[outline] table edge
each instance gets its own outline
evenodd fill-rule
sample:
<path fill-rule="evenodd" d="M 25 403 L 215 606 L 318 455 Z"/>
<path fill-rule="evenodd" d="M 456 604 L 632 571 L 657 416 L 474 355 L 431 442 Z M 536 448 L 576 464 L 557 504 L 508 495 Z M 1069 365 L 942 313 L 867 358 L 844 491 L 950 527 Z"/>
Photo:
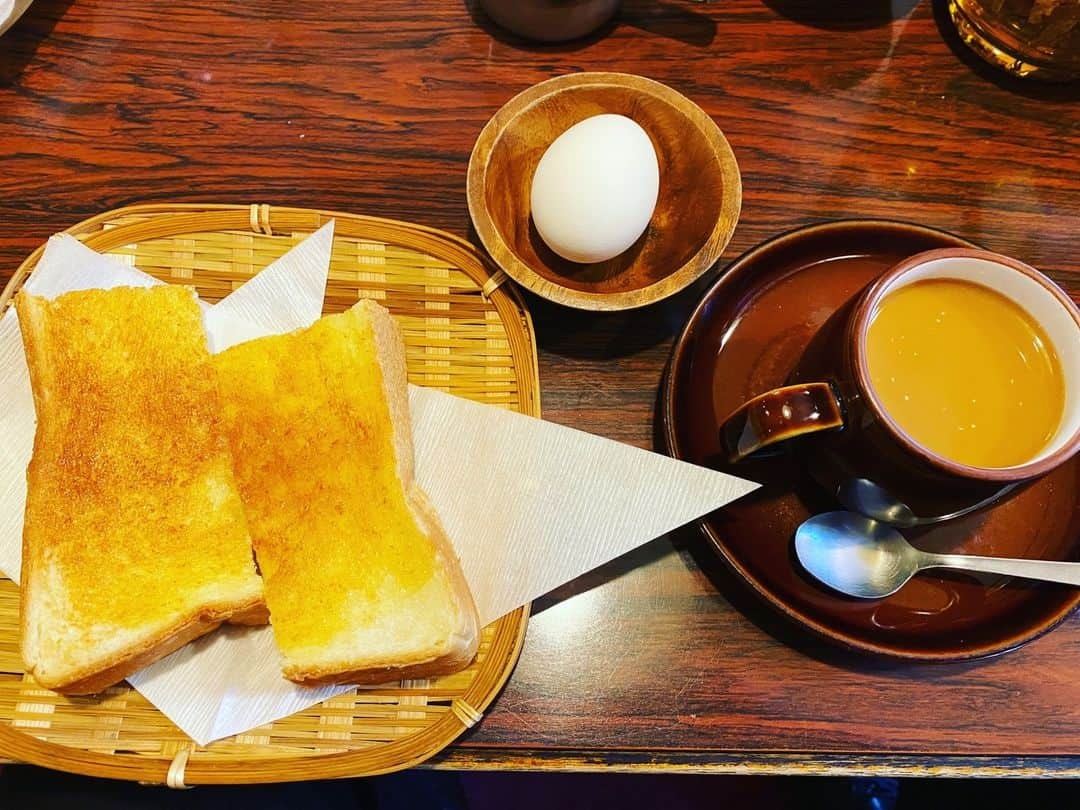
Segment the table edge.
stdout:
<path fill-rule="evenodd" d="M 652 751 L 560 749 L 532 749 L 485 747 L 443 751 L 415 767 L 422 769 L 468 772 L 544 772 L 798 776 L 941 778 L 1071 779 L 1080 777 L 1080 756 L 1055 755 L 1003 756 L 832 753 L 699 751 L 659 750 Z M 19 766 L 27 763 L 0 757 L 0 766 Z"/>
<path fill-rule="evenodd" d="M 784 776 L 850 776 L 947 778 L 966 777 L 993 778 L 1080 778 L 1080 756 L 1057 755 L 1003 756 L 859 753 L 747 752 L 730 751 L 537 749 L 523 748 L 457 746 L 449 748 L 422 764 L 421 768 L 456 771 L 538 771 L 711 774 Z"/>

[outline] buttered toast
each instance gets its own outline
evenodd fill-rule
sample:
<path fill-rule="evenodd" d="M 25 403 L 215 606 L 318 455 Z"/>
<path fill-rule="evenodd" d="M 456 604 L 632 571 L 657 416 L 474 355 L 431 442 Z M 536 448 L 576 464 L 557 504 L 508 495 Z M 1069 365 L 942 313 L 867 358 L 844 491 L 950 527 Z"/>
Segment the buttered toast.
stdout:
<path fill-rule="evenodd" d="M 197 300 L 189 289 L 167 286 L 78 291 L 48 300 L 22 292 L 14 299 L 26 351 L 37 417 L 33 456 L 28 469 L 21 592 L 22 652 L 28 673 L 45 687 L 72 694 L 97 692 L 228 620 L 256 622 L 265 617 L 262 592 L 217 405 L 216 385 Z"/>
<path fill-rule="evenodd" d="M 271 624 L 288 679 L 301 683 L 371 683 L 449 673 L 470 663 L 478 644 L 478 616 L 454 551 L 426 497 L 413 479 L 413 456 L 403 341 L 388 311 L 371 302 L 360 302 L 344 313 L 326 316 L 305 330 L 243 343 L 215 356 L 225 423 L 243 502 L 264 583 Z"/>

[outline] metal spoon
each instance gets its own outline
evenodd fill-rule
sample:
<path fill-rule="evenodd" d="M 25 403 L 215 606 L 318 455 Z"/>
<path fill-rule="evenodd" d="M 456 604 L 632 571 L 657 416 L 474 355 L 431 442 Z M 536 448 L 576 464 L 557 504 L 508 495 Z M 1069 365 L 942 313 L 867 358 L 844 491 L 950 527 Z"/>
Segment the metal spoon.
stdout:
<path fill-rule="evenodd" d="M 796 554 L 802 565 L 821 582 L 842 593 L 861 598 L 882 598 L 897 592 L 915 573 L 928 568 L 948 568 L 1011 576 L 1080 586 L 1080 563 L 925 553 L 910 545 L 895 528 L 867 517 L 846 511 L 835 511 L 814 516 L 802 523 L 796 531 L 795 540 Z"/>
<path fill-rule="evenodd" d="M 948 514 L 921 518 L 915 515 L 909 506 L 896 498 L 889 492 L 873 481 L 863 478 L 854 478 L 843 481 L 837 490 L 837 498 L 845 508 L 887 524 L 902 528 L 910 528 L 938 523 L 962 517 L 992 504 L 1016 488 L 1022 482 L 1014 482 L 1006 485 L 988 497 L 974 504 Z"/>

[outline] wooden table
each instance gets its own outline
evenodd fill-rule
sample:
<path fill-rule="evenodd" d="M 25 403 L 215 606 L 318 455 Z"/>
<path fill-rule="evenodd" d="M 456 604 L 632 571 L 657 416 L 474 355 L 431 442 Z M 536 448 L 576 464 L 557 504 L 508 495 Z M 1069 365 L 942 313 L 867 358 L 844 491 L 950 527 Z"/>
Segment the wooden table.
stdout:
<path fill-rule="evenodd" d="M 976 62 L 950 32 L 941 2 L 826 3 L 815 0 L 730 0 L 710 6 L 648 0 L 627 2 L 620 20 L 590 40 L 559 46 L 528 45 L 495 29 L 463 0 L 351 0 L 338 3 L 37 0 L 0 45 L 0 282 L 48 235 L 92 214 L 124 204 L 157 200 L 290 204 L 402 218 L 469 235 L 464 171 L 473 141 L 487 118 L 515 92 L 556 74 L 589 69 L 639 73 L 672 85 L 714 116 L 740 159 L 744 188 L 743 217 L 719 268 L 763 239 L 804 224 L 859 215 L 897 218 L 937 226 L 1031 263 L 1080 296 L 1080 88 L 1011 83 Z M 436 760 L 447 768 L 609 768 L 718 771 L 1033 774 L 1080 774 L 1080 617 L 1015 653 L 981 663 L 948 666 L 895 665 L 842 655 L 773 616 L 727 573 L 692 528 L 664 538 L 541 599 L 516 674 L 480 726 Z M 654 401 L 673 337 L 701 286 L 661 305 L 628 314 L 588 315 L 529 298 L 539 337 L 544 411 L 548 419 L 640 446 L 654 447 Z"/>

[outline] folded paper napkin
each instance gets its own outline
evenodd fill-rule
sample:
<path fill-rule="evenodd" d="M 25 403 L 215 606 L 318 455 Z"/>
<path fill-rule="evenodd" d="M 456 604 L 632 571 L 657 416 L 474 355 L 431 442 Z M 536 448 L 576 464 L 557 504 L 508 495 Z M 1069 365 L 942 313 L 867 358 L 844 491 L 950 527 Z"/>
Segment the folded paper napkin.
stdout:
<path fill-rule="evenodd" d="M 756 489 L 746 481 L 533 418 L 410 385 L 417 479 L 439 512 L 462 563 L 484 624 L 605 562 Z M 280 719 L 350 689 L 343 686 L 304 688 L 282 679 L 270 628 L 225 627 L 187 646 L 127 679 L 130 683 L 200 745 Z M 245 340 L 307 326 L 320 315 L 332 244 L 333 226 L 331 222 L 219 303 L 203 310 L 212 352 Z M 26 469 L 33 441 L 33 402 L 14 309 L 0 319 L 0 465 L 0 570 L 18 581 Z M 160 283 L 139 271 L 97 254 L 69 236 L 54 237 L 26 286 L 33 293 L 50 297 L 74 289 Z"/>

